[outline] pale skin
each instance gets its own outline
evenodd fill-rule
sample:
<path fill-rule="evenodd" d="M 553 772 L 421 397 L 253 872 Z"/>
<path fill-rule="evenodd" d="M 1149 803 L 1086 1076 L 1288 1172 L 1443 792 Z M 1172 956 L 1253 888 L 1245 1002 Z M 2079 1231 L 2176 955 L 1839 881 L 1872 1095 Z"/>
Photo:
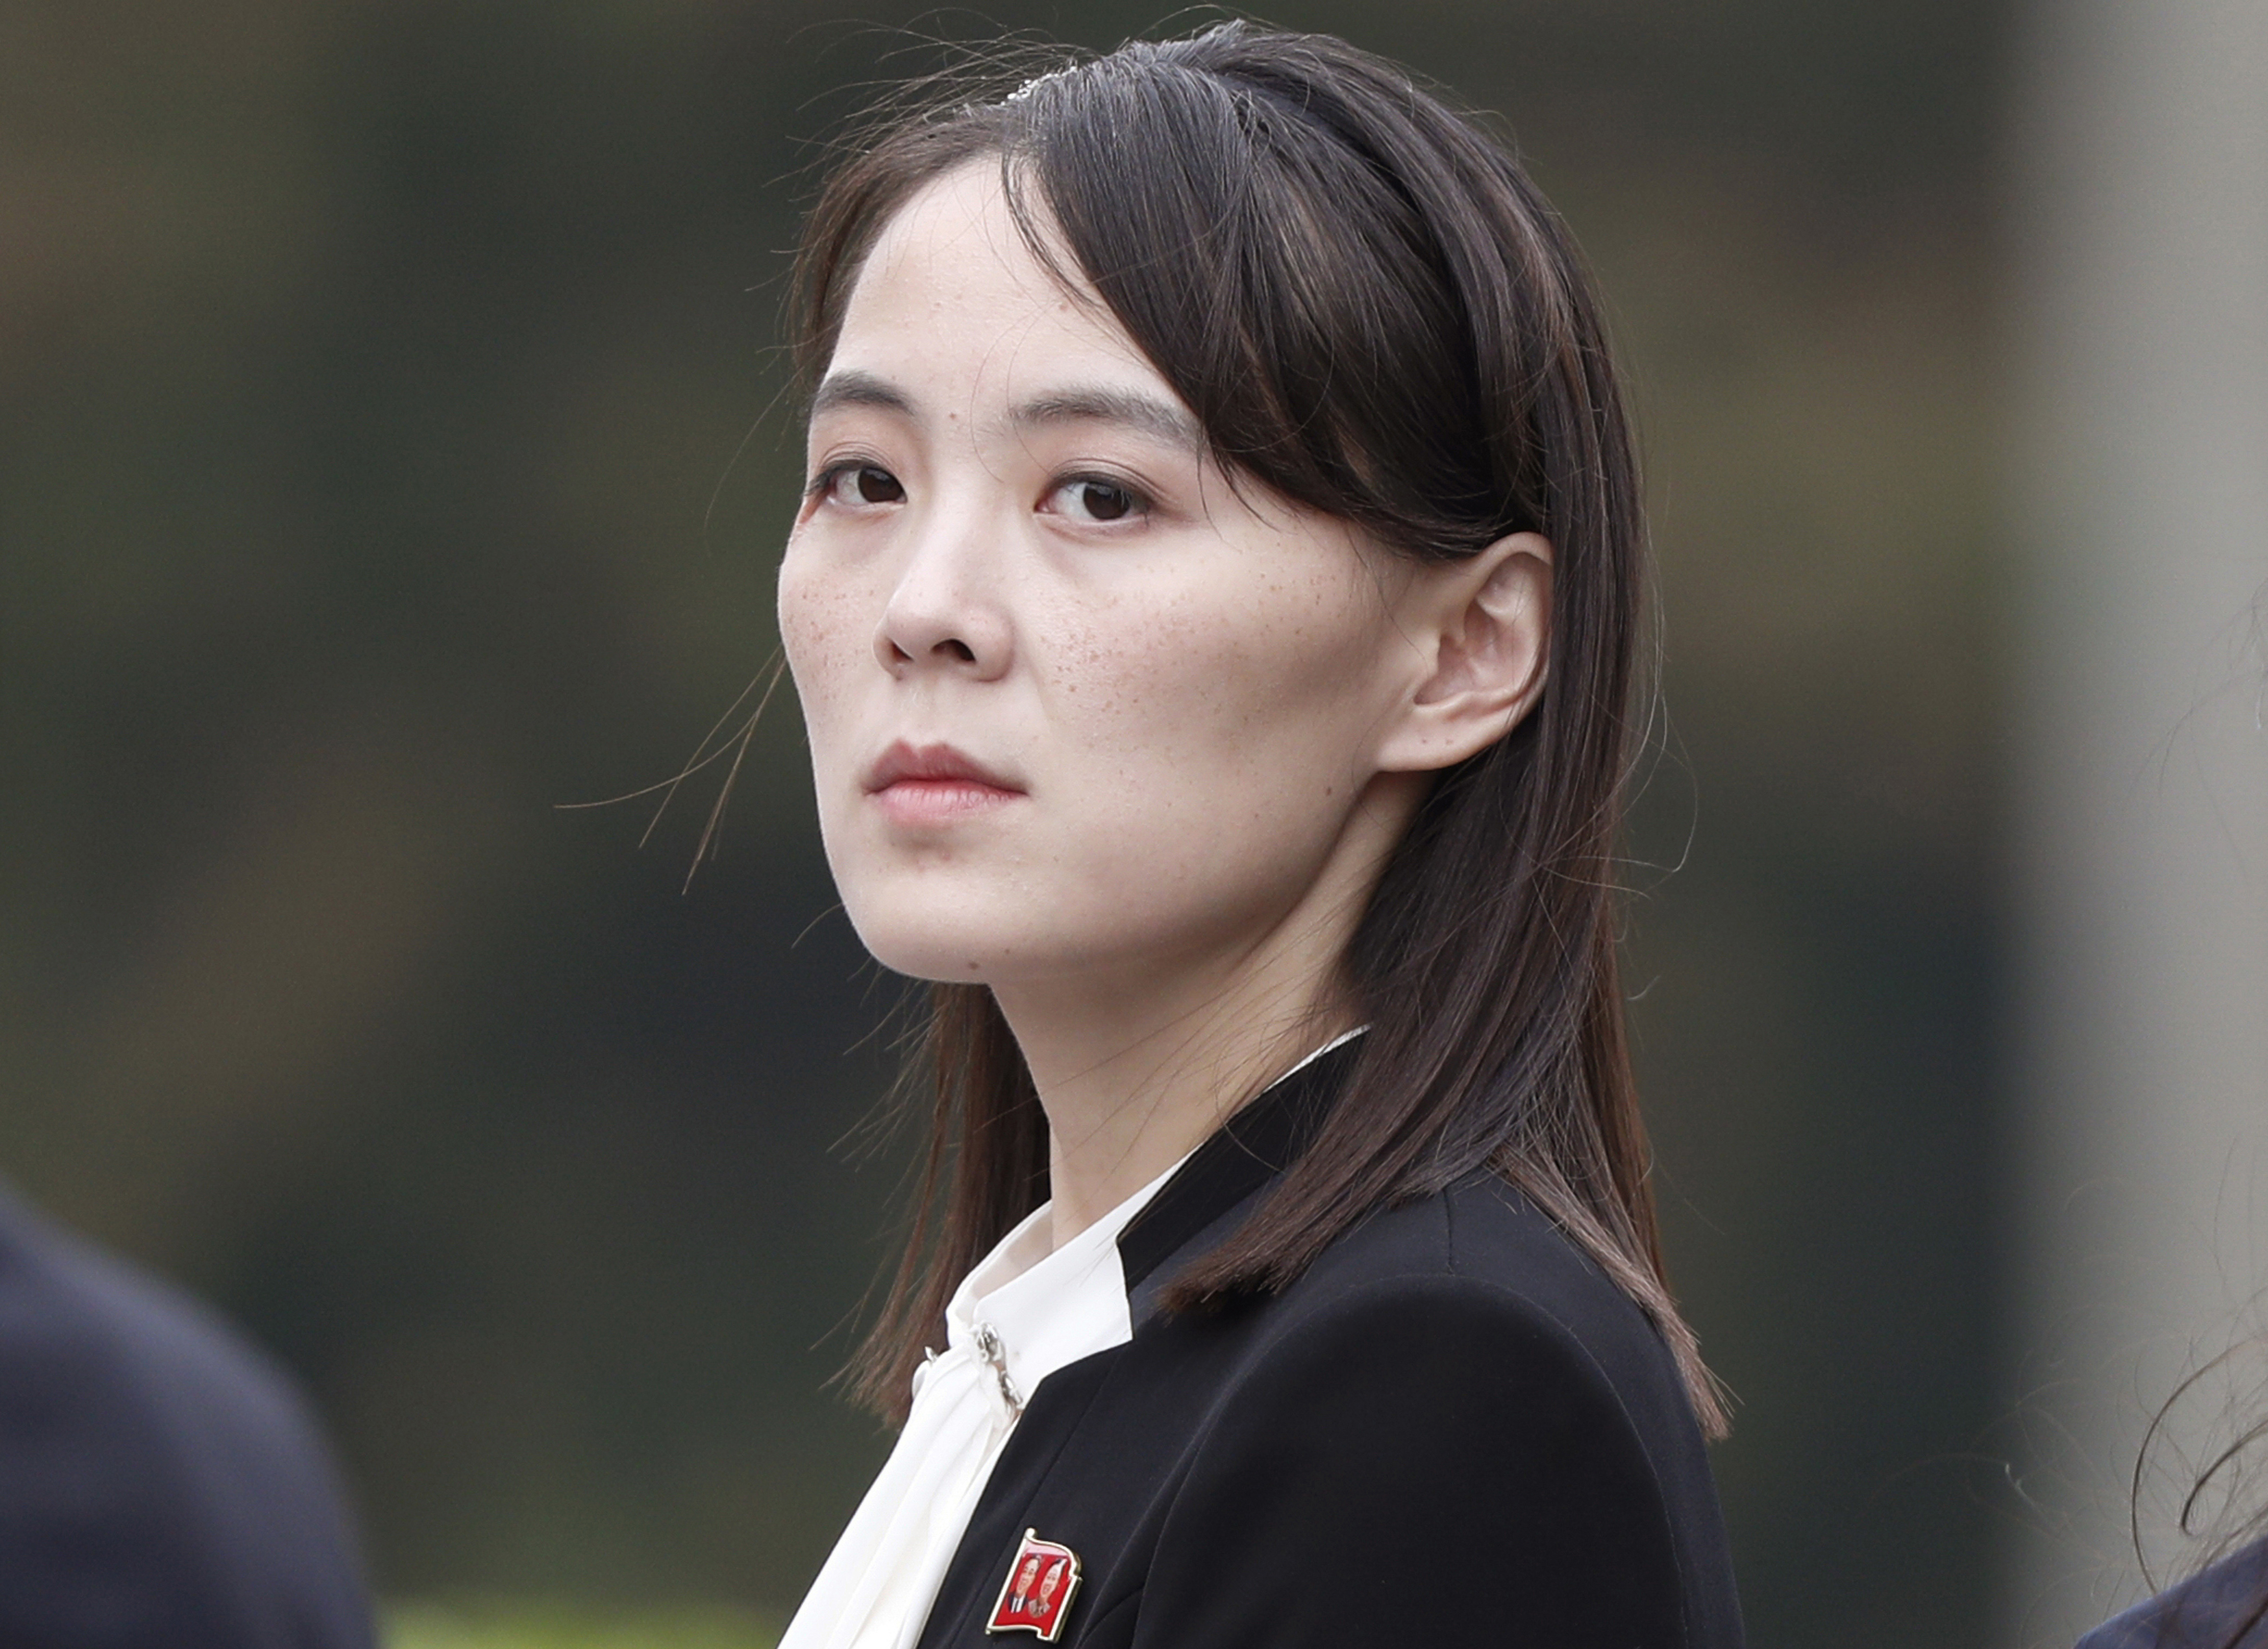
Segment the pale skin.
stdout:
<path fill-rule="evenodd" d="M 808 490 L 779 574 L 780 629 L 807 724 L 825 847 L 849 916 L 872 953 L 899 973 L 990 987 L 1029 1066 L 1049 1125 L 1052 1239 L 1063 1243 L 1199 1145 L 1240 1102 L 1352 1020 L 1337 965 L 1388 856 L 1435 774 L 1497 740 L 1534 706 L 1546 679 L 1552 548 L 1536 534 L 1513 534 L 1464 561 L 1420 565 L 1216 467 L 1188 409 L 1091 291 L 1067 291 L 1025 248 L 989 161 L 930 183 L 887 223 L 857 278 L 807 432 Z"/>

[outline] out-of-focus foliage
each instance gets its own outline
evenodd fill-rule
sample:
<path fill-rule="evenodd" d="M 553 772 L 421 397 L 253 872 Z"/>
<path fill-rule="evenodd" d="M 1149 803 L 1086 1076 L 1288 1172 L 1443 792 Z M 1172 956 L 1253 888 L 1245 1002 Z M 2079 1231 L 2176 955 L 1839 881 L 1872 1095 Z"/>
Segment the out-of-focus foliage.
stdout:
<path fill-rule="evenodd" d="M 309 1380 L 342 1443 L 387 1588 L 792 1605 L 886 1441 L 821 1389 L 873 1265 L 896 1157 L 853 1171 L 836 1145 L 881 1091 L 888 1050 L 872 1032 L 897 992 L 861 964 L 819 861 L 792 704 L 757 729 L 715 864 L 679 891 L 717 770 L 692 782 L 643 852 L 646 803 L 557 812 L 663 778 L 768 659 L 771 562 L 793 490 L 795 430 L 776 415 L 778 276 L 808 170 L 858 85 L 924 61 L 902 34 L 844 24 L 805 0 L 24 0 L 0 11 L 0 1165 L 55 1211 L 217 1298 Z M 1991 1529 L 1955 1467 L 1989 1422 L 1993 1042 L 1991 169 L 2001 8 L 1944 0 L 1388 6 L 1343 0 L 1276 11 L 1410 61 L 1503 117 L 1592 252 L 1617 313 L 1653 459 L 1668 714 L 1638 829 L 1632 982 L 1676 1275 L 1741 1415 L 1719 1461 L 1756 1640 L 1787 1646 L 1981 1643 Z M 923 17 L 930 33 L 1030 26 L 1101 46 L 1157 20 L 1116 1 Z"/>
<path fill-rule="evenodd" d="M 743 1612 L 714 1609 L 659 1611 L 628 1611 L 594 1608 L 586 1603 L 519 1604 L 493 1601 L 450 1606 L 433 1604 L 403 1607 L 390 1612 L 383 1631 L 384 1649 L 772 1649 L 778 1633 Z"/>

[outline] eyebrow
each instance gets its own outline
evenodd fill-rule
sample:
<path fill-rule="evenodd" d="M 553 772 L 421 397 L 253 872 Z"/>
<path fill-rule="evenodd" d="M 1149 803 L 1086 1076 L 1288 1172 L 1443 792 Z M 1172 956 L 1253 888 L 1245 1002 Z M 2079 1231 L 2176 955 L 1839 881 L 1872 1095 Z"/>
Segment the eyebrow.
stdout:
<path fill-rule="evenodd" d="M 1012 423 L 1022 430 L 1078 423 L 1111 423 L 1129 427 L 1203 457 L 1209 445 L 1197 422 L 1179 406 L 1136 392 L 1101 387 L 1074 387 L 1047 394 L 1020 404 L 1010 416 Z"/>
<path fill-rule="evenodd" d="M 811 416 L 841 407 L 866 407 L 893 411 L 909 416 L 917 416 L 909 396 L 874 374 L 855 370 L 829 374 L 814 391 L 809 410 Z"/>
<path fill-rule="evenodd" d="M 1024 431 L 1070 423 L 1095 423 L 1126 426 L 1202 457 L 1210 446 L 1196 419 L 1174 403 L 1133 391 L 1101 386 L 1073 386 L 1041 394 L 1018 405 L 1010 414 L 1010 425 Z M 920 415 L 910 395 L 887 380 L 865 371 L 850 370 L 828 375 L 814 392 L 809 410 L 812 416 L 840 408 L 858 407 L 881 409 L 917 420 Z"/>

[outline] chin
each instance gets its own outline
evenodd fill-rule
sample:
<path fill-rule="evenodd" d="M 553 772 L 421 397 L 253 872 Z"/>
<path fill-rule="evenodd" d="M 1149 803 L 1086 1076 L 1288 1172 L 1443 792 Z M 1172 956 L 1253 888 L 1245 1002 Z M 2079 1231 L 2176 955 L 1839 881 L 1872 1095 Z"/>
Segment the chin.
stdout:
<path fill-rule="evenodd" d="M 1122 902 L 1099 902 L 1089 912 L 1065 908 L 1074 902 L 1018 887 L 994 896 L 945 888 L 922 890 L 927 896 L 908 897 L 895 888 L 887 899 L 845 894 L 844 908 L 863 945 L 880 964 L 900 975 L 939 983 L 974 983 L 997 986 L 1084 973 L 1100 965 L 1106 968 L 1128 947 Z M 1042 927 L 1033 924 L 1035 911 L 1053 918 Z"/>
<path fill-rule="evenodd" d="M 862 897 L 845 891 L 844 908 L 863 946 L 886 969 L 911 978 L 942 983 L 993 983 L 1006 958 L 1017 949 L 1012 937 L 1001 933 L 998 924 L 986 920 L 980 902 L 963 897 L 931 899 Z"/>
<path fill-rule="evenodd" d="M 896 944 L 867 940 L 865 946 L 881 966 L 902 977 L 934 983 L 976 983 L 990 985 L 996 982 L 995 969 L 983 954 L 968 955 L 966 948 L 921 943 Z"/>

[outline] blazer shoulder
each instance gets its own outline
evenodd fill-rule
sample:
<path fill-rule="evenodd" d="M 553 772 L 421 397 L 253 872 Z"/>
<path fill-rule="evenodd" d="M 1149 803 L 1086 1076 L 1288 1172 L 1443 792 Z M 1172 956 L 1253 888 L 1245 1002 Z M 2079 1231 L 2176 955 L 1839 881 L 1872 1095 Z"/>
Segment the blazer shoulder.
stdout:
<path fill-rule="evenodd" d="M 1482 1622 L 1511 1640 L 1587 1649 L 1735 1649 L 1741 1635 L 1720 1523 L 1698 1437 L 1658 1342 L 1639 1315 L 1560 1238 L 1512 1202 L 1461 1189 L 1380 1212 L 1334 1245 L 1298 1282 L 1244 1319 L 1243 1348 L 1197 1435 L 1145 1591 L 1145 1641 L 1180 1649 L 1314 1649 L 1391 1641 L 1470 1641 Z"/>
<path fill-rule="evenodd" d="M 1575 1350 L 1616 1388 L 1670 1400 L 1665 1418 L 1690 1418 L 1680 1377 L 1665 1343 L 1638 1306 L 1560 1230 L 1512 1186 L 1493 1174 L 1472 1176 L 1437 1194 L 1377 1211 L 1331 1247 L 1285 1296 L 1285 1316 L 1292 1321 L 1330 1309 L 1352 1291 L 1425 1293 L 1440 1308 L 1501 1314 Z"/>

